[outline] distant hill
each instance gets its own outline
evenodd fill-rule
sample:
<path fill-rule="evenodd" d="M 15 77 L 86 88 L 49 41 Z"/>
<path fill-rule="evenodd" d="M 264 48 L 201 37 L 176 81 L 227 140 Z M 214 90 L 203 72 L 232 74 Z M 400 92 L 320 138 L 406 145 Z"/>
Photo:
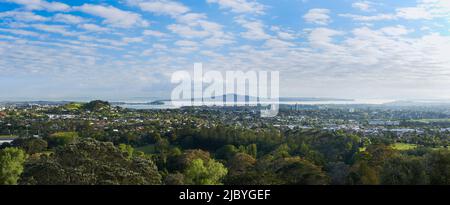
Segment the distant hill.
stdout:
<path fill-rule="evenodd" d="M 107 109 L 110 109 L 111 105 L 106 101 L 96 100 L 82 105 L 82 108 L 86 110 L 93 111 L 99 111 Z"/>
<path fill-rule="evenodd" d="M 280 97 L 279 100 L 281 102 L 289 102 L 302 101 L 306 102 L 313 101 L 354 101 L 353 99 L 349 99 L 329 98 L 321 98 L 303 97 Z M 232 94 L 229 94 L 221 96 L 216 96 L 211 99 L 217 98 L 221 98 L 222 97 L 228 99 L 243 99 L 255 101 L 262 98 L 254 97 L 255 96 L 242 95 Z"/>

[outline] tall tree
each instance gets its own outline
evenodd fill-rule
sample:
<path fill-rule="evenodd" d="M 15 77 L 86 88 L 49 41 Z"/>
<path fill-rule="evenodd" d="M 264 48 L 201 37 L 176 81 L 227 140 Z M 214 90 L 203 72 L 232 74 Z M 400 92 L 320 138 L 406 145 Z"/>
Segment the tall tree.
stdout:
<path fill-rule="evenodd" d="M 194 159 L 188 166 L 184 172 L 185 178 L 185 183 L 191 185 L 218 185 L 222 184 L 221 180 L 228 172 L 224 165 L 212 159 L 205 162 L 201 159 Z"/>
<path fill-rule="evenodd" d="M 389 159 L 385 163 L 381 172 L 381 184 L 388 185 L 424 185 L 429 183 L 429 179 L 427 174 L 425 165 L 424 160 L 420 157 L 399 155 Z"/>
<path fill-rule="evenodd" d="M 21 184 L 78 184 L 85 185 L 104 184 L 123 185 L 131 184 L 136 185 L 161 184 L 161 177 L 155 164 L 149 159 L 136 155 L 130 157 L 128 153 L 116 147 L 111 143 L 105 142 L 101 142 L 91 139 L 83 139 L 76 143 L 69 144 L 62 147 L 57 147 L 54 154 L 47 156 L 43 155 L 38 160 L 32 160 L 26 164 L 24 172 L 22 176 Z"/>
<path fill-rule="evenodd" d="M 321 168 L 306 160 L 302 159 L 299 157 L 289 157 L 281 159 L 274 161 L 275 172 L 283 184 L 298 185 L 323 185 L 327 184 L 329 180 L 327 175 L 321 170 Z"/>
<path fill-rule="evenodd" d="M 11 144 L 13 147 L 17 147 L 22 149 L 28 154 L 33 154 L 45 151 L 47 149 L 48 145 L 47 141 L 43 140 L 44 139 L 37 138 L 31 137 L 33 138 L 18 138 L 14 140 Z"/>
<path fill-rule="evenodd" d="M 17 184 L 17 182 L 24 169 L 23 165 L 26 159 L 26 153 L 22 150 L 18 148 L 6 148 L 2 150 L 0 150 L 0 185 L 13 185 Z"/>
<path fill-rule="evenodd" d="M 450 185 L 450 151 L 448 150 L 441 150 L 430 153 L 427 157 L 427 168 L 429 173 L 430 179 L 430 183 L 434 185 Z"/>
<path fill-rule="evenodd" d="M 237 153 L 234 157 L 228 160 L 227 166 L 229 170 L 229 172 L 225 180 L 226 184 L 237 185 L 251 185 L 258 184 L 258 180 L 261 176 L 257 173 L 254 166 L 255 166 L 257 160 L 251 156 L 247 154 L 243 153 Z"/>

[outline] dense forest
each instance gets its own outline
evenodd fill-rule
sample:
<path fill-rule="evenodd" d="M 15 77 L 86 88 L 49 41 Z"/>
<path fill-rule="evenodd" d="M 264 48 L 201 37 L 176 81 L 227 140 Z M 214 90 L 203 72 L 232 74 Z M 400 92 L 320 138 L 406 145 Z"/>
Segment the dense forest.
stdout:
<path fill-rule="evenodd" d="M 436 150 L 421 148 L 409 151 L 397 151 L 384 144 L 376 144 L 370 145 L 362 151 L 360 139 L 356 136 L 341 133 L 299 132 L 286 133 L 270 132 L 259 132 L 221 127 L 211 129 L 181 129 L 168 136 L 154 134 L 142 135 L 137 142 L 151 149 L 145 153 L 134 149 L 131 145 L 120 143 L 115 146 L 112 142 L 103 142 L 87 137 L 81 137 L 76 133 L 58 133 L 45 138 L 21 138 L 14 140 L 11 144 L 3 146 L 0 152 L 0 161 L 1 165 L 0 180 L 2 184 L 166 184 L 174 185 L 179 184 L 300 184 L 304 185 L 329 184 L 450 184 L 450 152 L 446 150 Z"/>

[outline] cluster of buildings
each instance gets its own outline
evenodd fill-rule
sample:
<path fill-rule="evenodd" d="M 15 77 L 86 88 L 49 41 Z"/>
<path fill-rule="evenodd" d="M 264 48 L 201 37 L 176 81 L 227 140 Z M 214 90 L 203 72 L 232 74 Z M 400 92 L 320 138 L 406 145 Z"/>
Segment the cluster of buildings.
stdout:
<path fill-rule="evenodd" d="M 400 122 L 398 121 L 382 120 L 370 120 L 368 123 L 369 125 L 374 126 L 399 126 L 400 124 Z"/>

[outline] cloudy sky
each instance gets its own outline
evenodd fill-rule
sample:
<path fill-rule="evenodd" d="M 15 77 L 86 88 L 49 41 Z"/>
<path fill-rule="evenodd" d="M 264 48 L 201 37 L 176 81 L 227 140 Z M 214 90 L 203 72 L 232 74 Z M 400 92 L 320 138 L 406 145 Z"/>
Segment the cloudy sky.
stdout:
<path fill-rule="evenodd" d="M 203 62 L 205 70 L 280 70 L 281 96 L 403 99 L 450 99 L 450 1 L 446 0 L 279 0 L 120 0 L 116 1 L 108 0 L 0 0 L 0 100 L 35 99 L 125 99 L 137 97 L 168 97 L 173 86 L 170 82 L 171 73 L 180 70 L 193 70 L 193 62 Z"/>

